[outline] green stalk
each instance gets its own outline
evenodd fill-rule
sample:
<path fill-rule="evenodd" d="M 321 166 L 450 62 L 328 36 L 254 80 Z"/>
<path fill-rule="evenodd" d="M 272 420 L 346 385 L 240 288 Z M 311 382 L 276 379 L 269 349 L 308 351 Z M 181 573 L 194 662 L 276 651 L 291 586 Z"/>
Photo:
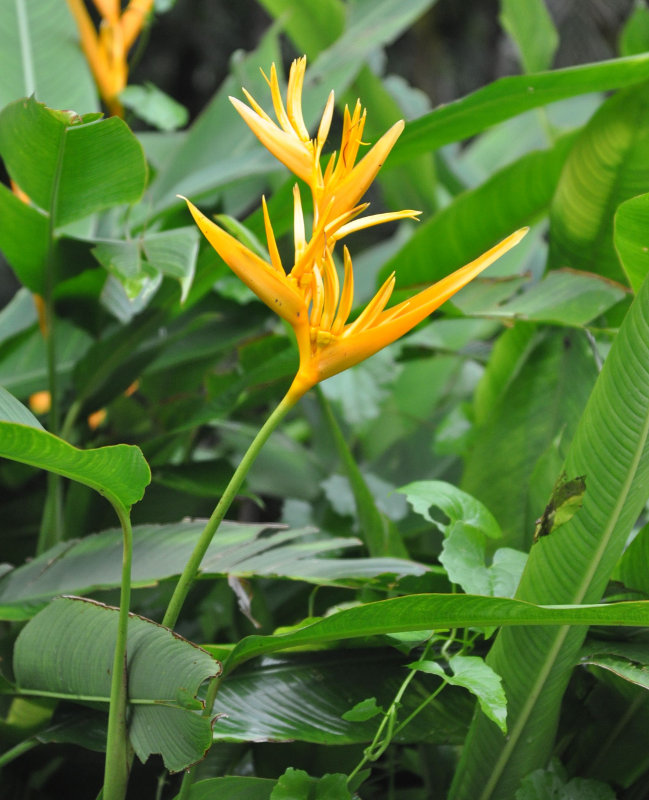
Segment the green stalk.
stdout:
<path fill-rule="evenodd" d="M 191 586 L 196 578 L 200 565 L 213 537 L 239 490 L 247 474 L 263 446 L 285 415 L 298 399 L 289 391 L 268 418 L 248 448 L 206 525 L 179 579 L 161 624 L 170 628 L 174 627 Z M 221 680 L 218 676 L 210 682 L 202 715 L 207 716 L 211 714 Z M 188 800 L 196 769 L 192 768 L 184 774 L 177 800 Z"/>
<path fill-rule="evenodd" d="M 48 386 L 50 396 L 49 429 L 52 434 L 59 435 L 59 391 L 57 375 L 57 360 L 55 330 L 54 291 L 56 283 L 56 269 L 54 233 L 55 229 L 55 215 L 57 207 L 64 148 L 59 146 L 57 162 L 51 191 L 48 225 L 48 248 L 45 267 L 44 309 L 41 321 L 46 346 L 47 360 Z M 62 484 L 60 476 L 50 473 L 47 480 L 47 495 L 37 545 L 37 556 L 63 539 L 63 513 Z"/>
<path fill-rule="evenodd" d="M 126 652 L 131 586 L 132 532 L 129 514 L 125 509 L 115 506 L 122 528 L 124 540 L 122 574 L 117 635 L 112 670 L 103 794 L 103 800 L 121 800 L 125 797 L 129 772 L 130 758 L 127 731 L 126 711 L 127 707 L 127 673 Z"/>
<path fill-rule="evenodd" d="M 21 755 L 36 747 L 39 743 L 37 739 L 33 738 L 29 738 L 24 740 L 0 755 L 0 769 L 10 763 Z"/>
<path fill-rule="evenodd" d="M 295 403 L 297 398 L 289 392 L 285 396 L 266 421 L 255 437 L 242 459 L 207 523 L 179 579 L 162 621 L 163 626 L 174 628 L 188 593 L 197 576 L 202 561 L 215 533 L 230 507 L 252 465 L 264 444 L 288 411 Z"/>

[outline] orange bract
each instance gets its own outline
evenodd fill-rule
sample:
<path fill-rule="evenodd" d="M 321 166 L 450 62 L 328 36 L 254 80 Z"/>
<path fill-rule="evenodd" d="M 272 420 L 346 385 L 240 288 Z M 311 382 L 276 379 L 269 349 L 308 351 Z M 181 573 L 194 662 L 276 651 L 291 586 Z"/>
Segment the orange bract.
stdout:
<path fill-rule="evenodd" d="M 329 96 L 315 137 L 311 140 L 302 115 L 301 95 L 306 65 L 305 57 L 292 62 L 285 106 L 282 97 L 274 64 L 268 78 L 277 124 L 244 89 L 249 106 L 232 97 L 231 102 L 263 145 L 309 186 L 313 201 L 313 221 L 311 235 L 307 238 L 299 187 L 294 186 L 294 262 L 287 271 L 281 261 L 264 197 L 262 201 L 269 258 L 266 262 L 187 202 L 198 227 L 232 270 L 271 308 L 294 327 L 301 362 L 289 394 L 297 398 L 318 382 L 358 363 L 405 334 L 495 260 L 520 241 L 528 229 L 517 231 L 474 261 L 403 303 L 386 309 L 396 280 L 393 273 L 353 323 L 348 321 L 353 302 L 353 268 L 348 248 L 344 247 L 344 275 L 341 285 L 333 256 L 336 243 L 349 234 L 371 226 L 405 218 L 417 219 L 419 211 L 407 210 L 361 217 L 368 204 L 358 204 L 382 165 L 404 127 L 403 120 L 394 124 L 357 164 L 356 160 L 361 142 L 366 114 L 358 101 L 352 114 L 345 107 L 340 151 L 331 155 L 323 171 L 321 164 L 322 152 L 332 119 L 334 103 L 333 91 Z"/>

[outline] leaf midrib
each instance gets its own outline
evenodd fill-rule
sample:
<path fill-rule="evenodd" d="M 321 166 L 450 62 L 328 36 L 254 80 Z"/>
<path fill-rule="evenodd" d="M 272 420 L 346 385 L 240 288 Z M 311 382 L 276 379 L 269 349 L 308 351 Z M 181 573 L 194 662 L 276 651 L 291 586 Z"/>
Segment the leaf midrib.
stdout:
<path fill-rule="evenodd" d="M 25 4 L 26 0 L 15 0 L 16 4 L 16 12 L 19 32 L 19 36 L 25 91 L 25 96 L 30 96 L 36 93 L 36 87 L 35 72 L 33 60 L 33 55 L 29 33 L 29 25 L 27 11 Z"/>

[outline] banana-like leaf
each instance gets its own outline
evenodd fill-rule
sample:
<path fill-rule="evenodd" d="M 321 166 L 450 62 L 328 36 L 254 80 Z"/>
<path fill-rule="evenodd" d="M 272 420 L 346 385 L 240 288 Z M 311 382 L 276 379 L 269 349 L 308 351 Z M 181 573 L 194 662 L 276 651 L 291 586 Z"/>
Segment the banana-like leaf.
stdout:
<path fill-rule="evenodd" d="M 550 252 L 549 258 L 552 266 L 568 266 L 597 273 L 616 280 L 627 282 L 612 241 L 615 208 L 624 201 L 649 190 L 649 100 L 647 96 L 647 84 L 616 94 L 603 104 L 580 134 L 565 163 L 551 207 Z"/>
<path fill-rule="evenodd" d="M 124 122 L 116 117 L 100 120 L 94 114 L 85 119 L 70 112 L 53 111 L 31 97 L 11 103 L 0 114 L 0 153 L 10 176 L 38 207 L 49 214 L 54 225 L 62 225 L 108 207 L 137 200 L 143 192 L 147 173 L 145 158 L 140 144 Z"/>
<path fill-rule="evenodd" d="M 649 54 L 642 55 L 557 70 L 551 72 L 502 78 L 458 100 L 439 107 L 410 124 L 393 149 L 388 165 L 392 166 L 449 143 L 466 139 L 493 125 L 531 109 L 581 94 L 605 91 L 637 84 L 649 79 Z"/>
<path fill-rule="evenodd" d="M 199 760 L 211 744 L 211 718 L 194 713 L 203 707 L 196 695 L 202 683 L 220 672 L 220 666 L 209 654 L 165 628 L 141 617 L 131 615 L 129 619 L 127 645 L 128 698 L 131 709 L 129 721 L 129 737 L 135 751 L 143 762 L 153 753 L 160 753 L 168 770 L 179 771 Z M 14 652 L 14 671 L 19 688 L 30 693 L 48 695 L 75 701 L 108 704 L 119 610 L 81 598 L 63 597 L 56 599 L 24 628 L 17 639 Z"/>
<path fill-rule="evenodd" d="M 583 414 L 569 450 L 563 470 L 568 479 L 583 475 L 586 485 L 582 508 L 565 525 L 534 543 L 516 598 L 533 603 L 591 603 L 599 600 L 621 554 L 630 531 L 649 497 L 649 282 L 645 281 L 622 325 Z M 521 630 L 503 629 L 489 655 L 488 662 L 502 677 L 508 699 L 509 731 L 506 740 L 485 717 L 478 715 L 471 729 L 450 797 L 502 800 L 513 796 L 523 776 L 545 764 L 551 751 L 563 694 L 586 629 L 537 627 Z"/>
<path fill-rule="evenodd" d="M 372 697 L 380 708 L 387 709 L 397 693 L 406 675 L 407 658 L 392 648 L 362 648 L 268 657 L 232 673 L 220 688 L 213 711 L 224 714 L 214 725 L 214 741 L 299 741 L 339 745 L 371 741 L 381 720 L 378 714 L 369 718 L 350 720 L 342 715 L 364 700 Z M 438 701 L 430 704 L 395 736 L 398 743 L 424 742 L 461 745 L 470 721 L 473 703 L 468 693 L 460 689 L 444 689 Z M 400 705 L 399 720 L 405 720 L 440 683 L 420 673 L 412 682 Z"/>
<path fill-rule="evenodd" d="M 597 377 L 597 371 L 588 342 L 581 332 L 561 330 L 544 331 L 526 323 L 518 323 L 498 340 L 476 396 L 476 424 L 466 462 L 462 488 L 485 504 L 496 517 L 503 529 L 504 545 L 525 550 L 529 549 L 536 519 L 541 515 L 557 476 L 553 473 L 539 478 L 538 469 L 543 460 L 555 455 L 560 464 L 588 399 L 589 392 Z M 530 491 L 532 483 L 541 485 L 541 500 Z"/>
<path fill-rule="evenodd" d="M 246 525 L 225 521 L 221 526 L 202 561 L 201 572 L 208 575 L 228 575 L 244 578 L 255 576 L 279 577 L 312 582 L 318 585 L 358 585 L 380 575 L 422 575 L 428 570 L 425 566 L 404 559 L 388 558 L 327 558 L 328 552 L 359 546 L 358 539 L 316 536 L 313 529 L 273 529 L 266 525 Z M 0 580 L 0 619 L 17 620 L 31 618 L 43 604 L 58 594 L 84 594 L 121 585 L 122 535 L 119 529 L 59 544 L 24 565 L 4 574 Z M 204 521 L 186 521 L 176 524 L 135 526 L 133 533 L 132 585 L 138 587 L 155 585 L 159 581 L 179 574 L 190 555 L 204 527 Z"/>
<path fill-rule="evenodd" d="M 496 173 L 478 187 L 461 194 L 429 220 L 418 226 L 412 238 L 381 268 L 378 281 L 383 281 L 396 269 L 399 287 L 410 286 L 435 281 L 472 259 L 517 228 L 532 223 L 545 213 L 551 201 L 563 165 L 574 139 L 574 134 L 562 137 L 550 150 L 529 153 Z"/>
<path fill-rule="evenodd" d="M 237 665 L 256 656 L 306 645 L 321 645 L 326 642 L 409 631 L 471 627 L 510 626 L 532 626 L 532 632 L 538 631 L 538 626 L 558 626 L 559 633 L 571 625 L 586 626 L 595 624 L 633 626 L 649 624 L 649 601 L 624 602 L 613 604 L 543 606 L 519 600 L 468 595 L 422 594 L 405 596 L 369 603 L 340 611 L 325 618 L 307 621 L 293 630 L 268 636 L 252 635 L 240 641 L 230 653 L 224 666 L 225 672 L 229 672 Z M 205 645 L 207 650 L 222 653 L 221 647 Z"/>

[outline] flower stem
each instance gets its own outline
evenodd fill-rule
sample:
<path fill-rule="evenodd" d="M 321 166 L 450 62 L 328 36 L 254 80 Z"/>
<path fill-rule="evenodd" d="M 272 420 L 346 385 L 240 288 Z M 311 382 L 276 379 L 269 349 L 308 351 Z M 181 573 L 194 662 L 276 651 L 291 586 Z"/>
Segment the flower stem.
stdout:
<path fill-rule="evenodd" d="M 112 671 L 103 795 L 103 800 L 123 800 L 126 793 L 130 763 L 130 758 L 126 719 L 127 687 L 127 670 L 126 653 L 131 587 L 132 532 L 129 514 L 125 509 L 115 506 L 122 528 L 124 541 L 119 616 Z"/>
<path fill-rule="evenodd" d="M 271 414 L 257 434 L 243 457 L 207 523 L 179 579 L 162 621 L 163 626 L 174 628 L 189 591 L 198 574 L 201 563 L 217 529 L 228 511 L 256 457 L 271 434 L 298 398 L 289 391 Z"/>

